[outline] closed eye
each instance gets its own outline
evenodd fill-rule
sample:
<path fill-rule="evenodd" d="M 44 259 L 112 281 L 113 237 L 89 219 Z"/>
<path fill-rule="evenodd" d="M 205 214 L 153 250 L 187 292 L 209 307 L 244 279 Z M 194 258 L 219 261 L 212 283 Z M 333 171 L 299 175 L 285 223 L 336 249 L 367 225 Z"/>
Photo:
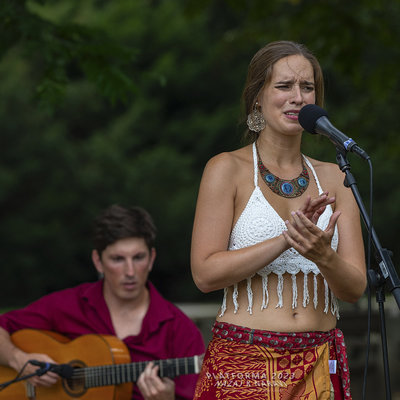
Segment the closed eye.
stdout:
<path fill-rule="evenodd" d="M 122 256 L 112 256 L 110 257 L 112 261 L 116 262 L 120 262 L 124 260 L 124 257 Z"/>
<path fill-rule="evenodd" d="M 312 85 L 302 85 L 301 88 L 302 90 L 310 92 L 314 91 L 314 86 Z"/>
<path fill-rule="evenodd" d="M 138 253 L 140 254 L 136 254 L 133 258 L 133 260 L 137 260 L 139 261 L 145 258 L 146 257 L 146 253 Z"/>
<path fill-rule="evenodd" d="M 292 82 L 280 82 L 275 85 L 275 88 L 281 90 L 289 91 L 293 89 L 293 88 L 296 84 Z M 309 82 L 304 82 L 299 84 L 301 90 L 307 92 L 311 92 L 315 90 L 314 85 L 313 83 Z"/>

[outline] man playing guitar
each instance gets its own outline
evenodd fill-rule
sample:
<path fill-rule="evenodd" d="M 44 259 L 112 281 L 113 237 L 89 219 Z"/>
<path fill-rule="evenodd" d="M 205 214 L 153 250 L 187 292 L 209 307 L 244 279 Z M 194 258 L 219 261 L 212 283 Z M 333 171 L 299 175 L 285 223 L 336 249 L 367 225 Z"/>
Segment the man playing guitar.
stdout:
<path fill-rule="evenodd" d="M 154 245 L 156 230 L 151 217 L 144 209 L 137 207 L 125 208 L 114 204 L 96 218 L 94 229 L 94 249 L 92 253 L 93 263 L 101 278 L 95 282 L 90 282 L 49 294 L 35 301 L 24 308 L 11 311 L 0 316 L 0 364 L 10 367 L 19 372 L 25 365 L 24 374 L 33 373 L 38 367 L 26 363 L 32 359 L 43 362 L 56 363 L 60 361 L 42 353 L 28 353 L 23 351 L 12 342 L 10 335 L 22 329 L 31 329 L 57 332 L 72 340 L 88 334 L 112 335 L 120 339 L 126 345 L 132 362 L 194 356 L 204 353 L 204 343 L 200 331 L 191 320 L 169 301 L 165 300 L 148 279 L 156 257 L 156 251 Z M 148 362 L 133 388 L 132 399 L 160 400 L 179 399 L 192 399 L 197 378 L 196 374 L 183 375 L 173 379 L 159 376 L 159 366 Z M 30 384 L 39 387 L 50 387 L 59 381 L 59 376 L 51 371 L 43 375 L 30 378 Z"/>

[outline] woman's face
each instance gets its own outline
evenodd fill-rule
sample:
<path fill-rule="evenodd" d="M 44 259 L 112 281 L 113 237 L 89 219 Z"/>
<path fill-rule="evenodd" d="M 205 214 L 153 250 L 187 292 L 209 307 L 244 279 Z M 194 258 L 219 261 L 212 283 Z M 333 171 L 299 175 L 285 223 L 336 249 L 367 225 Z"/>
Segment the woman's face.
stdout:
<path fill-rule="evenodd" d="M 298 113 L 305 104 L 315 104 L 315 91 L 314 72 L 311 63 L 304 57 L 300 55 L 293 55 L 281 59 L 274 64 L 270 81 L 263 89 L 258 98 L 259 105 L 266 121 L 266 126 L 265 131 L 281 134 L 297 134 L 303 130 L 298 121 Z"/>

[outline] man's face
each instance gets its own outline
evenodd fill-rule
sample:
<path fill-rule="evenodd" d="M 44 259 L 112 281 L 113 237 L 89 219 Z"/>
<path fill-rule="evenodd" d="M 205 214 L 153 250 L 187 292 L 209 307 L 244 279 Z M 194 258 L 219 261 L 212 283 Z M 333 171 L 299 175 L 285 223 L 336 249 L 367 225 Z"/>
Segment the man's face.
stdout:
<path fill-rule="evenodd" d="M 119 240 L 105 248 L 100 257 L 96 250 L 93 250 L 92 257 L 93 261 L 98 272 L 104 274 L 104 294 L 107 299 L 125 302 L 140 302 L 146 294 L 146 284 L 148 277 L 153 265 L 156 254 L 154 247 L 150 251 L 144 239 L 132 237 Z"/>

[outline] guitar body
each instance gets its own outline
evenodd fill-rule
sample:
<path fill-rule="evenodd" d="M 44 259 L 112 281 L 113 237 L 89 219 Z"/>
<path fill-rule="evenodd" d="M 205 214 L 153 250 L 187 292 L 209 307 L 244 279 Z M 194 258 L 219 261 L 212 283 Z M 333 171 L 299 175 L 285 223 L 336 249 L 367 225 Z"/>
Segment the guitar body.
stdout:
<path fill-rule="evenodd" d="M 130 363 L 130 354 L 124 343 L 116 337 L 92 334 L 86 335 L 70 340 L 61 335 L 51 332 L 27 329 L 15 332 L 11 337 L 13 343 L 22 350 L 29 353 L 46 353 L 58 363 L 71 365 L 75 368 L 90 366 L 97 366 Z M 0 400 L 25 400 L 31 398 L 41 400 L 68 400 L 72 399 L 93 400 L 131 400 L 133 383 L 97 387 L 93 387 L 87 390 L 80 390 L 76 391 L 68 387 L 66 380 L 61 379 L 56 384 L 49 388 L 45 387 L 36 387 L 36 397 L 28 397 L 26 381 L 14 383 L 0 391 Z M 16 371 L 8 367 L 0 366 L 0 382 L 4 383 L 13 379 L 18 375 Z"/>

